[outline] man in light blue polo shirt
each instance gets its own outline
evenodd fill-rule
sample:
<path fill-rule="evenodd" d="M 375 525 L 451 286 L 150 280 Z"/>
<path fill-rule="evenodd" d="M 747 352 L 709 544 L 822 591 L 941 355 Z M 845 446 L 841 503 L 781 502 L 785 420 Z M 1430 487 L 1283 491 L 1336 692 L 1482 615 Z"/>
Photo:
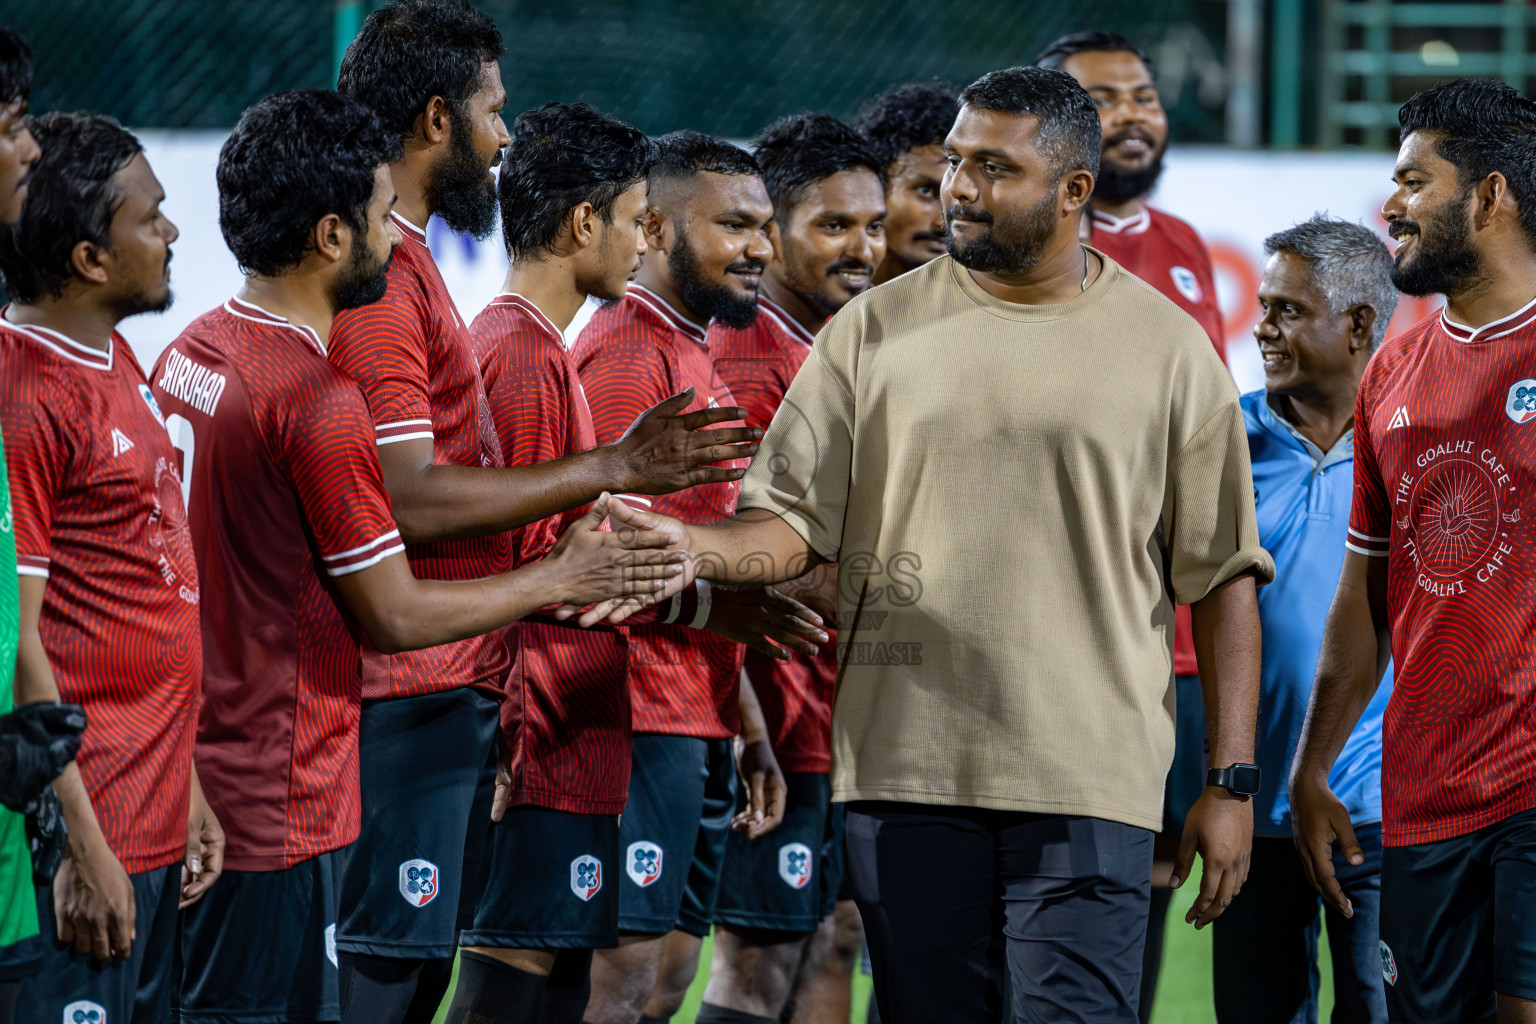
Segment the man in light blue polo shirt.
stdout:
<path fill-rule="evenodd" d="M 1267 262 L 1258 295 L 1265 314 L 1254 330 L 1264 359 L 1266 388 L 1241 397 L 1249 440 L 1261 543 L 1276 559 L 1277 577 L 1257 595 L 1263 632 L 1262 684 L 1256 759 L 1264 774 L 1254 810 L 1255 833 L 1250 871 L 1240 896 L 1214 924 L 1213 965 L 1216 1012 L 1220 1024 L 1312 1024 L 1316 1019 L 1319 982 L 1317 951 L 1321 906 L 1293 843 L 1286 781 L 1308 705 L 1325 623 L 1343 563 L 1353 481 L 1353 414 L 1359 381 L 1396 307 L 1398 295 L 1391 282 L 1392 259 L 1379 237 L 1361 225 L 1320 215 L 1265 240 Z M 1386 1022 L 1378 933 L 1381 854 L 1381 720 L 1392 688 L 1389 671 L 1334 766 L 1329 784 L 1348 809 L 1366 859 L 1357 867 L 1336 856 L 1335 870 L 1356 912 L 1348 919 L 1329 908 L 1325 913 L 1334 978 L 1335 1020 Z"/>

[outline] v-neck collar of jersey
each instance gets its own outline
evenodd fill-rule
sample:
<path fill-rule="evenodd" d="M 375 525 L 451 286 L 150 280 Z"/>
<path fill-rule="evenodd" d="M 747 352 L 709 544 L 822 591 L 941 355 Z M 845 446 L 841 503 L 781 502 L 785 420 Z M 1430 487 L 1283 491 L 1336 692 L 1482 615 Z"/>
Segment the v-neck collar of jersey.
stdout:
<path fill-rule="evenodd" d="M 224 305 L 224 309 L 232 315 L 243 319 L 285 327 L 298 332 L 303 336 L 322 358 L 326 358 L 326 348 L 315 331 L 306 325 L 296 324 L 256 304 L 232 296 Z"/>
<path fill-rule="evenodd" d="M 778 324 L 785 333 L 809 348 L 813 347 L 815 337 L 795 320 L 785 309 L 766 297 L 760 295 L 758 301 L 759 313 L 765 313 Z"/>
<path fill-rule="evenodd" d="M 109 371 L 114 367 L 117 336 L 115 330 L 110 337 L 106 351 L 79 342 L 60 332 L 39 325 L 19 324 L 9 319 L 10 304 L 8 302 L 0 311 L 0 319 L 4 326 L 30 338 L 69 360 L 99 371 Z"/>
<path fill-rule="evenodd" d="M 1458 342 L 1469 343 L 1490 341 L 1517 331 L 1536 321 L 1536 297 L 1514 313 L 1477 328 L 1472 328 L 1449 320 L 1444 306 L 1441 308 L 1439 320 L 1441 328 L 1449 337 Z"/>
<path fill-rule="evenodd" d="M 636 283 L 630 283 L 625 297 L 631 299 L 676 330 L 703 346 L 707 347 L 707 337 L 705 329 L 688 319 L 654 292 Z"/>
<path fill-rule="evenodd" d="M 497 305 L 520 309 L 527 313 L 558 343 L 564 346 L 564 336 L 549 317 L 542 312 L 535 303 L 518 293 L 510 292 L 499 293 L 489 304 L 496 307 Z"/>
<path fill-rule="evenodd" d="M 419 227 L 411 222 L 398 212 L 391 210 L 390 215 L 402 232 L 423 245 L 427 245 L 427 236 L 425 227 Z"/>
<path fill-rule="evenodd" d="M 1094 231 L 1101 231 L 1111 234 L 1141 234 L 1150 228 L 1150 209 L 1143 205 L 1140 211 L 1130 217 L 1121 219 L 1097 210 L 1092 212 L 1092 227 Z"/>

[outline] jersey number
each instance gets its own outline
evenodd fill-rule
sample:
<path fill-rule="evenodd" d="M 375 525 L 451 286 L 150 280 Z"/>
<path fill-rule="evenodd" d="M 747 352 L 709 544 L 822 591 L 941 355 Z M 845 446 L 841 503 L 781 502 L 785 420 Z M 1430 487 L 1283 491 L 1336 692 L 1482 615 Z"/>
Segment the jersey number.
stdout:
<path fill-rule="evenodd" d="M 165 424 L 174 448 L 181 453 L 182 459 L 180 470 L 181 485 L 185 507 L 190 507 L 190 488 L 195 446 L 195 438 L 191 423 L 180 415 L 174 413 L 166 417 Z"/>

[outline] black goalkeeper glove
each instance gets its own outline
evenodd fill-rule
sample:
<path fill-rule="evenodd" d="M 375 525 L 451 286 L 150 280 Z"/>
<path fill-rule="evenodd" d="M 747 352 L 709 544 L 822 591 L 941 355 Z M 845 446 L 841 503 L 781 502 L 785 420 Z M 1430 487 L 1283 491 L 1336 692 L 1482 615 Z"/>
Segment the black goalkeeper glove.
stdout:
<path fill-rule="evenodd" d="M 0 716 L 0 804 L 14 811 L 23 812 L 77 755 L 87 717 L 80 705 L 60 702 L 37 702 L 20 706 L 10 713 Z"/>

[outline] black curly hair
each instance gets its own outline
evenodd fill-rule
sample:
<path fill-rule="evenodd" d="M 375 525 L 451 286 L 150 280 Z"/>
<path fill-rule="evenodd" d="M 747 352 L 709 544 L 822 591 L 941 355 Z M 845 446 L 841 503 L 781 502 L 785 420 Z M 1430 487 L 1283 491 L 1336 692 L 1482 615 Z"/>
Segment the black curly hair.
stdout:
<path fill-rule="evenodd" d="M 925 146 L 942 144 L 954 122 L 959 106 L 954 89 L 946 83 L 911 83 L 898 86 L 865 101 L 852 125 L 882 164 L 887 169 L 913 149 Z"/>
<path fill-rule="evenodd" d="M 219 223 L 223 237 L 243 271 L 272 277 L 300 263 L 310 251 L 314 227 L 321 218 L 334 213 L 355 232 L 366 235 L 367 208 L 373 196 L 378 166 L 400 158 L 401 139 L 385 128 L 370 107 L 333 91 L 299 90 L 272 95 L 247 109 L 221 148 L 216 174 L 219 191 Z"/>
<path fill-rule="evenodd" d="M 751 144 L 778 218 L 785 223 L 793 207 L 800 202 L 809 187 L 839 172 L 862 167 L 873 171 L 885 183 L 886 165 L 851 127 L 829 114 L 802 113 L 781 118 L 764 129 Z"/>
<path fill-rule="evenodd" d="M 111 223 L 124 198 L 114 184 L 115 176 L 143 151 L 139 140 L 112 118 L 103 115 L 59 112 L 28 120 L 30 131 L 41 149 L 41 157 L 31 172 L 29 190 L 22 217 L 12 231 L 0 231 L 0 270 L 10 297 L 25 304 L 60 295 L 74 275 L 70 265 L 71 253 L 82 240 L 107 248 Z"/>
<path fill-rule="evenodd" d="M 1087 30 L 1064 35 L 1052 42 L 1035 60 L 1034 65 L 1045 68 L 1060 70 L 1068 58 L 1076 54 L 1086 52 L 1126 52 L 1135 55 L 1150 72 L 1155 74 L 1152 63 L 1145 50 L 1131 38 L 1122 34 L 1103 30 Z"/>
<path fill-rule="evenodd" d="M 730 143 L 694 130 L 678 130 L 655 139 L 656 155 L 647 175 L 651 181 L 685 178 L 698 173 L 711 172 L 724 174 L 761 176 L 761 169 L 752 154 Z"/>
<path fill-rule="evenodd" d="M 1497 78 L 1458 79 L 1418 93 L 1398 110 L 1402 140 L 1417 131 L 1432 137 L 1436 153 L 1457 167 L 1458 183 L 1466 190 L 1495 171 L 1503 175 L 1514 198 L 1524 232 L 1532 247 L 1536 249 L 1536 104 Z"/>
<path fill-rule="evenodd" d="M 1057 176 L 1081 168 L 1097 177 L 1100 169 L 1102 138 L 1100 118 L 1092 98 L 1072 77 L 1061 71 L 1034 66 L 1003 69 L 986 74 L 966 88 L 959 97 L 961 105 L 1020 116 L 1035 117 L 1038 121 L 1036 139 L 1039 150 L 1051 160 L 1053 171 Z"/>
<path fill-rule="evenodd" d="M 0 27 L 0 106 L 9 106 L 19 102 L 25 104 L 29 98 L 34 69 L 33 58 L 29 47 L 15 31 L 5 27 Z"/>
<path fill-rule="evenodd" d="M 338 75 L 337 91 L 372 106 L 387 129 L 406 137 L 431 96 L 442 96 L 456 124 L 462 117 L 464 105 L 477 89 L 483 64 L 500 60 L 504 53 L 503 38 L 492 20 L 466 0 L 393 0 L 368 15 L 359 33 L 346 50 Z"/>
<path fill-rule="evenodd" d="M 582 202 L 590 203 L 605 223 L 611 222 L 615 201 L 630 188 L 645 179 L 658 150 L 655 144 L 637 129 L 584 104 L 549 103 L 519 115 L 511 128 L 511 144 L 505 152 L 498 185 L 503 237 L 511 259 L 537 258 L 550 248 L 567 213 Z"/>

